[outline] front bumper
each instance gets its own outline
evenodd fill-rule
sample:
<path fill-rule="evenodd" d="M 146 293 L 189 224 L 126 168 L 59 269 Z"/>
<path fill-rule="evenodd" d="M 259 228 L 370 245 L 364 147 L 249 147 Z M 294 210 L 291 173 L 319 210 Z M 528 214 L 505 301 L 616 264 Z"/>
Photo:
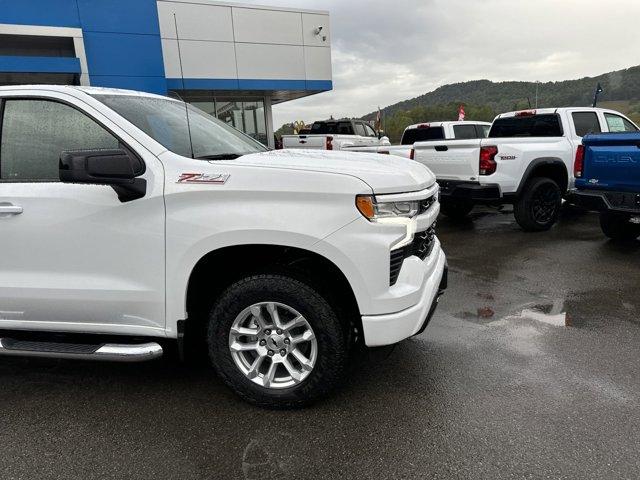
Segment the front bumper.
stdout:
<path fill-rule="evenodd" d="M 422 332 L 426 327 L 436 308 L 439 298 L 447 287 L 448 269 L 445 255 L 438 245 L 436 264 L 431 273 L 424 281 L 420 298 L 417 304 L 398 312 L 381 315 L 362 315 L 362 321 L 365 344 L 369 347 L 390 345 Z"/>
<path fill-rule="evenodd" d="M 608 211 L 636 215 L 640 214 L 640 193 L 621 192 L 588 190 L 574 190 L 567 196 L 567 201 L 573 204 L 580 206 L 589 210 L 600 211 Z"/>
<path fill-rule="evenodd" d="M 443 200 L 450 199 L 456 199 L 467 200 L 477 202 L 491 202 L 499 200 L 502 198 L 501 190 L 498 184 L 481 184 L 477 182 L 452 180 L 437 180 L 440 187 L 440 195 Z"/>

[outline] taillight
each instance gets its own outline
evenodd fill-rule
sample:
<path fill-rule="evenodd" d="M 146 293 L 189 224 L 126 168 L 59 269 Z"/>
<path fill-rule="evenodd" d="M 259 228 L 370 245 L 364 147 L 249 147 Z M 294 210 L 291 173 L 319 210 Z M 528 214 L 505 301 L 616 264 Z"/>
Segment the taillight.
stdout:
<path fill-rule="evenodd" d="M 479 175 L 489 175 L 494 174 L 497 168 L 497 165 L 495 161 L 495 157 L 498 152 L 498 148 L 495 146 L 484 146 L 480 148 L 479 169 Z"/>
<path fill-rule="evenodd" d="M 414 160 L 415 158 L 415 149 L 412 148 L 410 151 L 410 154 L 409 159 Z"/>
<path fill-rule="evenodd" d="M 519 117 L 532 116 L 536 115 L 536 110 L 522 110 L 524 111 L 519 111 L 514 114 L 515 117 Z"/>
<path fill-rule="evenodd" d="M 583 177 L 584 157 L 584 145 L 578 145 L 576 152 L 574 166 L 574 177 L 579 178 Z"/>
<path fill-rule="evenodd" d="M 331 136 L 327 136 L 326 139 L 326 150 L 333 150 L 333 146 L 332 141 L 333 143 L 333 137 Z"/>

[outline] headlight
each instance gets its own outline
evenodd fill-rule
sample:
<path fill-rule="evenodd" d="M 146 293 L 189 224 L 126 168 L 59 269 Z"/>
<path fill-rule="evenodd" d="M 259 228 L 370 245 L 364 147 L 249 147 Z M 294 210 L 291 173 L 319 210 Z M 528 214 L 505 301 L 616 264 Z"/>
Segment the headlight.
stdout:
<path fill-rule="evenodd" d="M 356 205 L 361 214 L 370 221 L 375 221 L 386 218 L 412 218 L 417 215 L 419 208 L 419 201 L 383 202 L 377 202 L 375 196 L 371 195 L 358 195 L 356 198 Z"/>

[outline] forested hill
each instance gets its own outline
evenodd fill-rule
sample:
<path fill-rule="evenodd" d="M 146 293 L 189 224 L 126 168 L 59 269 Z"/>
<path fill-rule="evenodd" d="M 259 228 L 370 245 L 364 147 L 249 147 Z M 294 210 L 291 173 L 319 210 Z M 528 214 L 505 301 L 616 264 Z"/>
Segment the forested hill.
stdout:
<path fill-rule="evenodd" d="M 464 103 L 468 119 L 491 120 L 493 114 L 518 109 L 527 108 L 530 100 L 531 104 L 535 104 L 536 83 L 515 81 L 497 82 L 486 80 L 472 81 L 445 85 L 423 95 L 391 105 L 383 109 L 387 132 L 394 137 L 398 134 L 395 130 L 401 128 L 405 121 L 427 121 L 457 119 L 457 105 Z M 608 73 L 594 77 L 554 82 L 538 82 L 538 107 L 583 106 L 591 105 L 594 91 L 599 81 L 604 90 L 598 99 L 604 105 L 619 109 L 638 120 L 640 116 L 640 65 L 627 69 Z M 418 118 L 422 116 L 441 115 L 445 111 L 448 118 Z M 376 111 L 362 117 L 367 120 L 375 120 Z"/>

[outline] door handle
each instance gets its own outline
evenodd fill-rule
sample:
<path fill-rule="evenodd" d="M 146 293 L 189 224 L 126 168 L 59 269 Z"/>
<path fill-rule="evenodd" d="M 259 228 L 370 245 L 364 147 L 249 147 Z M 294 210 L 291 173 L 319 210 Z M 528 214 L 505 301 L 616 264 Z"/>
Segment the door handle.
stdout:
<path fill-rule="evenodd" d="M 0 204 L 0 215 L 6 214 L 7 215 L 17 215 L 23 213 L 23 207 L 11 204 Z"/>
<path fill-rule="evenodd" d="M 444 145 L 439 145 L 434 147 L 436 151 L 448 151 L 448 146 Z"/>

